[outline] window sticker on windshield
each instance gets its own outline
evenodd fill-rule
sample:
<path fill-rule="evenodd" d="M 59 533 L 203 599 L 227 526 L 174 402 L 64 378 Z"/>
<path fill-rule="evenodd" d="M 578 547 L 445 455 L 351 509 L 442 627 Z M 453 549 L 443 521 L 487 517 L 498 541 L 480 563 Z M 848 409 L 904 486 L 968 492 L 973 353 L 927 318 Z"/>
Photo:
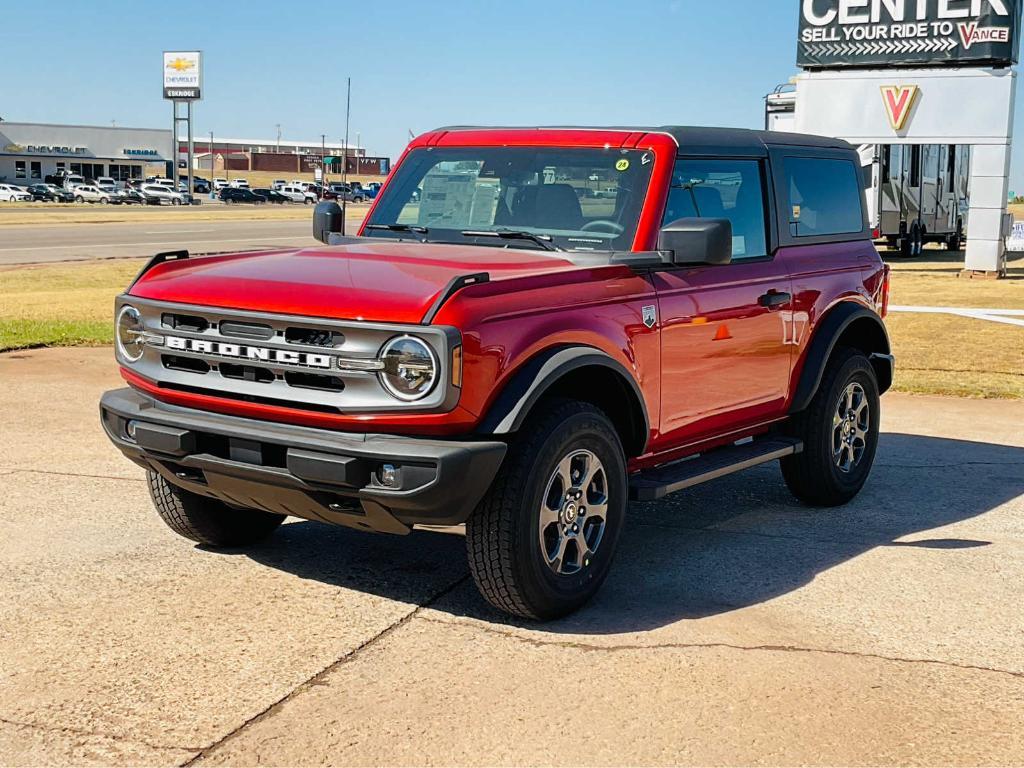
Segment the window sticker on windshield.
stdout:
<path fill-rule="evenodd" d="M 651 161 L 650 153 L 644 153 L 641 157 L 641 165 L 648 165 Z"/>
<path fill-rule="evenodd" d="M 629 159 L 621 158 L 616 162 L 615 167 L 617 171 L 622 172 L 626 171 L 630 165 Z"/>
<path fill-rule="evenodd" d="M 796 220 L 800 218 L 801 212 L 801 205 L 792 205 L 793 215 L 793 219 Z"/>

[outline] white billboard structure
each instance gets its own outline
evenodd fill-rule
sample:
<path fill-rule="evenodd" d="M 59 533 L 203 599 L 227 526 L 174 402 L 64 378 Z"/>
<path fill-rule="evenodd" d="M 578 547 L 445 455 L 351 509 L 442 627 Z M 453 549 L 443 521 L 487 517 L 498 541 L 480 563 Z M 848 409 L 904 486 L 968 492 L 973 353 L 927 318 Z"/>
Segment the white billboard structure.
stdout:
<path fill-rule="evenodd" d="M 1005 219 L 1013 122 L 1016 73 L 1012 69 L 968 68 L 950 70 L 942 69 L 803 72 L 797 79 L 793 129 L 798 132 L 837 136 L 855 145 L 970 145 L 968 236 L 965 266 L 967 270 L 997 274 L 1005 271 L 1004 240 L 1007 234 Z"/>
<path fill-rule="evenodd" d="M 949 181 L 963 156 L 970 209 L 962 213 L 967 224 L 966 270 L 996 276 L 1005 274 L 1006 205 L 1014 108 L 1017 52 L 1022 0 L 802 0 L 797 62 L 805 70 L 793 80 L 795 91 L 778 90 L 766 99 L 767 128 L 833 136 L 864 148 L 885 148 L 886 154 L 919 164 L 935 150 L 938 184 Z M 914 211 L 915 226 L 922 225 L 919 212 Z M 948 173 L 938 157 L 949 158 Z M 881 182 L 875 157 L 876 185 Z M 962 155 L 957 147 L 969 147 Z"/>

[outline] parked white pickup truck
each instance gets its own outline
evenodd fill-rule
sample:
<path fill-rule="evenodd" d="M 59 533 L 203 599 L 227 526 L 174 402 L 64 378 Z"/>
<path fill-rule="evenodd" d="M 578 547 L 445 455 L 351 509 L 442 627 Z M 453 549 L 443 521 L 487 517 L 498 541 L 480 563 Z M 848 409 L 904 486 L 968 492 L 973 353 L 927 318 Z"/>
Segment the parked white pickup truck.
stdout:
<path fill-rule="evenodd" d="M 309 204 L 315 204 L 317 201 L 317 196 L 312 192 L 304 189 L 298 186 L 290 185 L 285 185 L 276 190 L 293 202 Z"/>

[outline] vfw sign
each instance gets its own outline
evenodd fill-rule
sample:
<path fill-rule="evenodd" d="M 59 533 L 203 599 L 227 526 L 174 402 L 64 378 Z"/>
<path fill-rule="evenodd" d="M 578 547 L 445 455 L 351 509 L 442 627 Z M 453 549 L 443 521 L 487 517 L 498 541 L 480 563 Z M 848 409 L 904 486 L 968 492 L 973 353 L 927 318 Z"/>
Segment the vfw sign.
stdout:
<path fill-rule="evenodd" d="M 1016 64 L 1021 15 L 1021 0 L 801 0 L 801 10 L 797 64 L 806 69 L 865 67 L 954 65 L 1001 66 Z"/>

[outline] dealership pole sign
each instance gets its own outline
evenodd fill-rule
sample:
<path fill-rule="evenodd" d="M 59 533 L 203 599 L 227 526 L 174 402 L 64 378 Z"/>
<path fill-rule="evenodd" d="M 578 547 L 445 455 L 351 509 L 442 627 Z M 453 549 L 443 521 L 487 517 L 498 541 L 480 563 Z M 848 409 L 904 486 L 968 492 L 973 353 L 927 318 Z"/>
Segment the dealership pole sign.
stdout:
<path fill-rule="evenodd" d="M 947 65 L 1006 66 L 1017 64 L 1022 0 L 801 0 L 801 9 L 797 65 L 805 69 L 906 67 Z"/>
<path fill-rule="evenodd" d="M 163 98 L 178 101 L 192 101 L 201 99 L 202 81 L 202 57 L 200 51 L 172 52 L 164 51 L 163 56 Z"/>

